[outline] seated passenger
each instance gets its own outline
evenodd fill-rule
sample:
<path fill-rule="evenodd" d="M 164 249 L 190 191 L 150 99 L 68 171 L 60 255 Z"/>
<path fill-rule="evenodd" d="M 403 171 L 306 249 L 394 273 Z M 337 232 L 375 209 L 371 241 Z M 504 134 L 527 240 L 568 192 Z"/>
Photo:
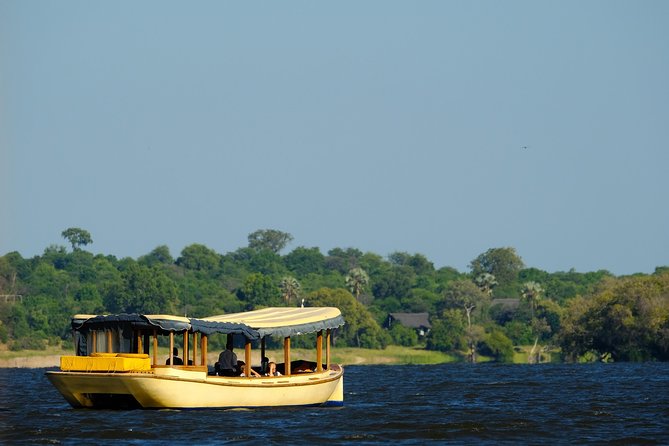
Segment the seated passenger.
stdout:
<path fill-rule="evenodd" d="M 233 350 L 233 346 L 230 342 L 224 351 L 220 353 L 218 363 L 218 374 L 222 376 L 239 376 L 236 370 L 237 362 L 237 357 Z"/>
<path fill-rule="evenodd" d="M 268 366 L 269 368 L 267 373 L 266 376 L 282 376 L 282 374 L 281 373 L 277 371 L 275 362 L 269 362 Z"/>
<path fill-rule="evenodd" d="M 237 370 L 238 370 L 240 374 L 239 376 L 244 377 L 246 376 L 245 371 L 245 362 L 241 360 L 237 362 Z M 250 367 L 250 372 L 251 376 L 256 377 L 260 377 L 261 375 L 257 372 L 251 368 Z"/>
<path fill-rule="evenodd" d="M 172 360 L 173 360 L 171 365 L 183 365 L 183 361 L 178 355 L 178 348 L 174 346 L 172 356 Z M 170 365 L 170 359 L 169 356 L 166 360 L 166 365 Z"/>

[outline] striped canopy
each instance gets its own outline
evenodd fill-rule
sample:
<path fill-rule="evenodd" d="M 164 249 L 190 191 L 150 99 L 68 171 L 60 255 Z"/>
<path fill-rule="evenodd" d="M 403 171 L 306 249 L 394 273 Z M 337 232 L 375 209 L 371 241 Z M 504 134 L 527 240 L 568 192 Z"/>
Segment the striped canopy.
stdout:
<path fill-rule="evenodd" d="M 246 325 L 257 331 L 261 338 L 268 335 L 279 336 L 289 336 L 315 332 L 324 329 L 337 328 L 345 323 L 339 309 L 334 307 L 304 307 L 300 308 L 290 307 L 271 307 L 253 311 L 228 314 L 203 318 L 204 321 L 223 323 L 237 323 Z"/>
<path fill-rule="evenodd" d="M 308 307 L 304 308 L 284 307 L 271 307 L 263 309 L 246 312 L 227 314 L 202 318 L 192 318 L 168 315 L 121 314 L 111 315 L 75 315 L 72 319 L 72 328 L 77 331 L 83 331 L 91 329 L 105 329 L 123 326 L 130 326 L 136 329 L 158 329 L 164 332 L 177 332 L 189 330 L 206 334 L 220 333 L 227 334 L 242 334 L 247 338 L 253 340 L 269 335 L 284 337 L 314 332 L 325 329 L 337 328 L 345 323 L 339 309 L 332 307 Z"/>

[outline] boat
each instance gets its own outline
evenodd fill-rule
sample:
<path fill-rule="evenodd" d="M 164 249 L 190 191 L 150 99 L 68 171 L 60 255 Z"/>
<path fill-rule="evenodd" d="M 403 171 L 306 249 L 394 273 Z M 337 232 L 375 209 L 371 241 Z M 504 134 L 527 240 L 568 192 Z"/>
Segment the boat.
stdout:
<path fill-rule="evenodd" d="M 252 311 L 199 318 L 193 318 L 168 315 L 120 314 L 112 315 L 74 315 L 71 322 L 74 336 L 75 354 L 60 357 L 60 370 L 47 371 L 45 375 L 73 408 L 151 409 L 246 408 L 281 406 L 343 406 L 343 366 L 331 362 L 332 331 L 345 323 L 339 309 L 332 307 L 272 307 Z M 216 334 L 226 335 L 228 345 L 243 343 L 243 368 L 233 376 L 221 376 L 215 364 L 207 364 L 208 338 Z M 283 338 L 283 359 L 275 367 L 281 376 L 263 376 L 267 365 L 266 342 L 269 336 Z M 314 335 L 315 358 L 291 358 L 291 337 Z M 169 338 L 168 358 L 160 357 L 158 345 L 160 336 Z M 261 366 L 252 367 L 252 346 L 260 347 Z M 183 359 L 173 355 L 175 341 L 181 341 Z"/>

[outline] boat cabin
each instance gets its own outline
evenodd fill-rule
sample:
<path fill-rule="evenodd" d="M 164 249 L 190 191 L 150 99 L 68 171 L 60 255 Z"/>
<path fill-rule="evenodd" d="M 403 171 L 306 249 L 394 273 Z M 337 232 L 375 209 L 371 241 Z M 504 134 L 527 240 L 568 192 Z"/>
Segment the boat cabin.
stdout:
<path fill-rule="evenodd" d="M 283 375 L 290 376 L 293 372 L 302 373 L 307 370 L 317 372 L 330 369 L 331 330 L 345 323 L 337 308 L 290 308 L 276 307 L 247 312 L 200 318 L 191 318 L 168 315 L 121 314 L 115 315 L 75 315 L 72 320 L 76 357 L 62 357 L 61 370 L 94 369 L 114 370 L 137 366 L 137 359 L 148 360 L 143 362 L 142 369 L 169 367 L 190 370 L 206 371 L 210 375 L 215 374 L 214 364 L 208 364 L 208 337 L 215 334 L 226 334 L 230 344 L 235 335 L 242 337 L 245 341 L 243 356 L 237 355 L 245 364 L 244 375 L 248 377 L 253 375 L 251 371 L 252 363 L 251 356 L 252 342 L 260 341 L 260 358 L 266 358 L 266 336 L 283 336 L 283 362 L 277 361 L 277 370 Z M 313 361 L 303 359 L 291 360 L 291 336 L 315 333 L 315 357 Z M 158 340 L 161 335 L 169 338 L 168 359 L 159 353 Z M 176 344 L 182 344 L 181 361 L 175 361 L 172 353 Z M 256 372 L 265 372 L 266 363 L 262 363 Z M 113 362 L 109 358 L 119 358 Z"/>

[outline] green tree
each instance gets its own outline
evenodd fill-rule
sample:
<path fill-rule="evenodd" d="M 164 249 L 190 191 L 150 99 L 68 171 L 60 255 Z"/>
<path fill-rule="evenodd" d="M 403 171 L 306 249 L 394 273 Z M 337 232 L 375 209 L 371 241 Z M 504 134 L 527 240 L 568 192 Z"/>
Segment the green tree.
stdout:
<path fill-rule="evenodd" d="M 275 276 L 280 276 L 288 273 L 280 255 L 268 249 L 240 248 L 229 256 L 237 266 L 248 272 L 259 272 L 266 275 Z"/>
<path fill-rule="evenodd" d="M 103 314 L 105 310 L 102 296 L 97 286 L 93 284 L 83 284 L 76 292 L 74 297 L 75 303 L 74 313 L 83 314 Z"/>
<path fill-rule="evenodd" d="M 152 266 L 157 264 L 170 265 L 174 263 L 174 260 L 171 254 L 168 246 L 164 245 L 160 245 L 154 249 L 148 254 L 139 258 L 138 262 L 143 264 L 147 266 Z M 191 250 L 198 250 L 197 245 L 192 245 L 188 248 Z M 196 253 L 191 252 L 187 252 L 186 255 L 192 255 Z M 184 253 L 187 250 L 182 251 L 182 258 Z M 211 254 L 205 254 L 206 256 Z"/>
<path fill-rule="evenodd" d="M 537 363 L 540 359 L 540 351 L 537 349 L 539 340 L 542 334 L 549 332 L 550 328 L 545 319 L 536 319 L 535 314 L 536 308 L 543 290 L 540 284 L 532 281 L 528 282 L 525 282 L 522 287 L 522 299 L 527 302 L 531 312 L 531 316 L 530 323 L 535 337 L 533 346 L 528 356 L 529 361 L 532 363 Z"/>
<path fill-rule="evenodd" d="M 3 256 L 4 257 L 0 257 L 0 294 L 13 295 L 19 294 L 18 291 L 18 284 L 17 282 L 18 274 L 17 270 L 14 265 L 12 265 L 7 257 Z"/>
<path fill-rule="evenodd" d="M 298 247 L 284 257 L 284 262 L 289 271 L 301 278 L 309 274 L 322 274 L 324 270 L 325 257 L 317 247 L 310 248 Z"/>
<path fill-rule="evenodd" d="M 342 274 L 346 274 L 351 269 L 360 266 L 360 260 L 363 256 L 362 251 L 354 248 L 349 248 L 345 249 L 339 248 L 334 248 L 327 252 L 329 253 L 325 260 L 325 267 L 330 270 L 335 270 Z"/>
<path fill-rule="evenodd" d="M 278 255 L 285 247 L 289 243 L 293 240 L 292 234 L 272 229 L 266 229 L 264 230 L 258 230 L 248 235 L 248 247 L 252 249 L 261 250 L 266 249 Z"/>
<path fill-rule="evenodd" d="M 281 295 L 286 305 L 289 305 L 291 301 L 295 301 L 299 298 L 301 287 L 300 283 L 294 277 L 286 276 L 282 278 L 280 285 Z"/>
<path fill-rule="evenodd" d="M 435 314 L 438 306 L 443 299 L 442 294 L 421 288 L 412 288 L 407 295 L 400 299 L 402 308 L 406 311 L 415 313 L 426 312 L 431 314 Z"/>
<path fill-rule="evenodd" d="M 85 246 L 89 244 L 94 243 L 89 232 L 85 230 L 78 228 L 73 227 L 65 230 L 61 233 L 62 237 L 69 241 L 72 246 L 73 251 L 80 249 L 80 246 Z"/>
<path fill-rule="evenodd" d="M 52 264 L 44 262 L 39 262 L 35 267 L 33 272 L 30 277 L 28 292 L 32 295 L 44 295 L 56 300 L 63 300 L 68 293 L 76 287 L 76 282 L 66 271 L 55 268 Z"/>
<path fill-rule="evenodd" d="M 639 361 L 652 359 L 669 360 L 669 336 L 669 273 L 649 276 L 636 276 L 607 280 L 597 294 L 589 299 L 577 298 L 568 303 L 562 323 L 560 338 L 560 345 L 569 359 L 575 360 L 591 351 L 601 357 L 609 356 L 616 361 Z"/>
<path fill-rule="evenodd" d="M 280 304 L 280 291 L 271 278 L 260 273 L 253 273 L 246 277 L 241 288 L 238 292 L 239 299 L 246 303 L 246 309 L 251 310 L 261 307 L 276 306 Z"/>
<path fill-rule="evenodd" d="M 474 278 L 486 273 L 493 275 L 498 282 L 500 287 L 509 285 L 517 280 L 519 272 L 524 268 L 524 264 L 521 258 L 519 257 L 514 248 L 508 247 L 503 248 L 493 248 L 480 255 L 469 264 Z"/>
<path fill-rule="evenodd" d="M 535 315 L 535 311 L 541 295 L 544 290 L 540 284 L 532 281 L 528 282 L 525 282 L 522 287 L 522 297 L 527 303 L 531 311 L 531 319 L 534 319 Z"/>
<path fill-rule="evenodd" d="M 37 259 L 38 263 L 48 263 L 52 265 L 57 269 L 64 270 L 67 266 L 69 259 L 66 247 L 64 246 L 52 244 L 45 249 L 41 258 Z"/>
<path fill-rule="evenodd" d="M 391 326 L 392 327 L 388 330 L 394 344 L 404 346 L 415 346 L 418 342 L 418 336 L 415 329 L 408 327 L 396 322 Z"/>
<path fill-rule="evenodd" d="M 374 283 L 371 287 L 375 298 L 382 298 L 393 297 L 400 298 L 407 296 L 413 286 L 415 278 L 415 274 L 412 268 L 407 266 L 394 266 L 378 274 L 374 279 Z"/>
<path fill-rule="evenodd" d="M 488 295 L 492 295 L 494 287 L 497 285 L 497 280 L 496 282 L 495 276 L 489 273 L 483 273 L 475 277 L 474 281 L 481 291 L 482 291 Z"/>
<path fill-rule="evenodd" d="M 485 334 L 484 339 L 479 345 L 479 349 L 482 354 L 494 357 L 497 362 L 513 362 L 513 342 L 505 335 L 503 331 L 498 328 L 492 328 Z"/>
<path fill-rule="evenodd" d="M 385 348 L 389 342 L 390 338 L 386 331 L 381 328 L 364 305 L 359 302 L 347 291 L 343 289 L 336 289 L 322 288 L 311 293 L 306 297 L 306 306 L 331 306 L 339 308 L 346 322 L 345 325 L 337 329 L 336 338 L 348 345 L 366 348 Z"/>
<path fill-rule="evenodd" d="M 392 326 L 388 332 L 393 341 L 393 344 L 398 345 L 402 345 L 406 347 L 412 347 L 418 343 L 418 334 L 414 328 L 406 327 L 398 322 L 395 322 Z"/>
<path fill-rule="evenodd" d="M 476 343 L 481 334 L 480 330 L 475 328 L 472 323 L 472 316 L 473 312 L 476 308 L 487 307 L 490 298 L 489 295 L 480 290 L 472 281 L 464 279 L 452 281 L 444 294 L 445 303 L 446 307 L 454 308 L 458 307 L 463 309 L 467 322 L 467 332 L 470 360 L 476 362 Z M 479 310 L 479 314 L 483 313 Z"/>
<path fill-rule="evenodd" d="M 465 343 L 464 338 L 466 330 L 461 310 L 453 308 L 444 311 L 440 318 L 432 320 L 432 328 L 427 338 L 427 344 L 426 348 L 429 350 L 446 351 L 445 352 L 458 350 L 464 347 Z"/>
<path fill-rule="evenodd" d="M 345 278 L 346 285 L 353 295 L 355 296 L 356 300 L 359 300 L 360 296 L 366 287 L 369 283 L 369 276 L 362 268 L 358 267 L 350 270 L 348 274 Z"/>
<path fill-rule="evenodd" d="M 191 244 L 183 249 L 179 258 L 177 259 L 176 264 L 190 270 L 209 272 L 213 272 L 219 268 L 221 258 L 219 254 L 205 246 L 201 244 Z"/>
<path fill-rule="evenodd" d="M 534 338 L 531 325 L 526 322 L 518 320 L 512 320 L 503 326 L 504 334 L 510 339 L 517 345 L 525 345 L 533 342 Z"/>
<path fill-rule="evenodd" d="M 417 254 L 411 255 L 405 252 L 394 252 L 388 256 L 390 263 L 397 266 L 408 266 L 412 268 L 417 275 L 430 274 L 434 273 L 435 271 L 433 263 L 428 260 L 423 254 Z"/>
<path fill-rule="evenodd" d="M 120 284 L 115 284 L 111 287 L 104 299 L 106 308 L 113 313 L 173 314 L 181 314 L 178 297 L 176 285 L 160 267 L 148 267 L 131 260 L 121 273 L 121 279 Z"/>

